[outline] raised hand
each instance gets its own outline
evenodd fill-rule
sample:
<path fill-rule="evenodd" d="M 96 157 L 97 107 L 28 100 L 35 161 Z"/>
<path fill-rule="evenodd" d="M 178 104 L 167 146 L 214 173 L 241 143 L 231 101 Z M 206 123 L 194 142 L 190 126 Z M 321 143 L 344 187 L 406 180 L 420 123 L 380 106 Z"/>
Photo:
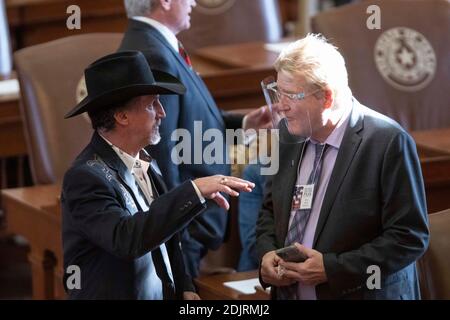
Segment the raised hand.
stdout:
<path fill-rule="evenodd" d="M 202 195 L 205 198 L 214 200 L 219 206 L 227 210 L 229 209 L 229 205 L 227 201 L 220 193 L 225 193 L 235 197 L 239 196 L 239 191 L 247 192 L 251 192 L 254 187 L 255 187 L 254 183 L 239 178 L 228 176 L 218 175 L 195 179 L 194 182 Z"/>

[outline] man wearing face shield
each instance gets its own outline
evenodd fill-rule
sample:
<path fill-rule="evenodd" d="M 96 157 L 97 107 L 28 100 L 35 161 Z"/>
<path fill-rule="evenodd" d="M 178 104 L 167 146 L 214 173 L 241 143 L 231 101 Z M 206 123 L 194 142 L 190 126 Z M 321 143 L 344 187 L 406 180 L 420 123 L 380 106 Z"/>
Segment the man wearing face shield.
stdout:
<path fill-rule="evenodd" d="M 309 35 L 292 44 L 282 52 L 275 64 L 278 79 L 266 79 L 262 83 L 266 99 L 271 109 L 274 127 L 279 129 L 280 153 L 280 171 L 269 179 L 257 226 L 257 249 L 260 260 L 260 278 L 263 285 L 272 287 L 272 298 L 278 299 L 420 299 L 415 261 L 425 252 L 428 245 L 429 233 L 423 180 L 414 141 L 396 122 L 362 105 L 353 97 L 349 87 L 344 59 L 337 49 L 320 36 Z M 274 250 L 294 244 L 305 259 L 304 263 L 284 261 Z M 379 268 L 380 276 L 379 286 L 371 291 L 368 279 L 373 269 Z"/>

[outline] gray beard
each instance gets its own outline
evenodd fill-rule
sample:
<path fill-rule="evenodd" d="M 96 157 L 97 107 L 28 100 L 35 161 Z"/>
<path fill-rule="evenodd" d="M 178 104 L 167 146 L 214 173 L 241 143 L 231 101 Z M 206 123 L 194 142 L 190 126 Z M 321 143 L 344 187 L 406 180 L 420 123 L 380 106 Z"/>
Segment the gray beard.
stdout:
<path fill-rule="evenodd" d="M 156 134 L 152 135 L 150 142 L 150 145 L 155 145 L 159 143 L 161 139 L 161 138 L 159 130 L 160 129 L 156 130 L 155 129 L 155 133 Z"/>

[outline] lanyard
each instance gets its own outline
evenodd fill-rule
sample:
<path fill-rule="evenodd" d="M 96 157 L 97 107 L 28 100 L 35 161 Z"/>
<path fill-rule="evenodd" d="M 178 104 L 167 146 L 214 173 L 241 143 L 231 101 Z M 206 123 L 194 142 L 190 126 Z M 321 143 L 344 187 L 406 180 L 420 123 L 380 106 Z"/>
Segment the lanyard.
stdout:
<path fill-rule="evenodd" d="M 309 144 L 310 140 L 311 139 L 307 139 L 303 145 L 299 162 L 297 170 L 297 180 L 300 176 L 300 171 L 306 145 Z M 313 169 L 313 173 L 311 181 L 315 181 L 317 170 L 319 165 L 321 164 L 323 156 L 324 156 L 325 148 L 323 148 L 320 155 L 319 159 L 317 162 L 317 163 Z M 307 177 L 307 179 L 306 183 L 308 183 L 309 177 Z M 313 167 L 314 165 L 314 159 L 313 161 Z M 300 186 L 297 184 L 296 182 L 296 186 Z"/>

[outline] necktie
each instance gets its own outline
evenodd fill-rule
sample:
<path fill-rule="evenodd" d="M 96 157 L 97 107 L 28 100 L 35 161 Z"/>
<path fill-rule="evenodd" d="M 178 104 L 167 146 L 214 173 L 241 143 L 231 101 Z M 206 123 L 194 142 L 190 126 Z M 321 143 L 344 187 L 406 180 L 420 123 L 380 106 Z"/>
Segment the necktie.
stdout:
<path fill-rule="evenodd" d="M 296 242 L 302 243 L 303 238 L 306 226 L 310 216 L 311 209 L 297 209 L 290 227 L 285 240 L 285 244 L 286 246 Z M 318 188 L 322 167 L 322 162 L 323 155 L 326 150 L 326 144 L 315 144 L 315 155 L 314 164 L 311 172 L 308 179 L 307 185 L 314 184 L 314 195 Z"/>
<path fill-rule="evenodd" d="M 189 67 L 190 68 L 192 69 L 192 64 L 189 56 L 187 52 L 181 42 L 179 40 L 178 45 L 179 49 L 179 53 Z"/>
<path fill-rule="evenodd" d="M 311 208 L 309 209 L 297 209 L 294 216 L 285 239 L 285 247 L 296 242 L 302 243 L 305 232 L 306 226 L 309 220 L 311 212 Z M 328 144 L 315 144 L 315 155 L 313 167 L 308 179 L 307 184 L 314 184 L 314 189 L 313 198 L 317 191 L 322 169 L 323 158 Z M 297 282 L 292 285 L 278 288 L 278 299 L 283 300 L 291 300 L 297 298 Z"/>

